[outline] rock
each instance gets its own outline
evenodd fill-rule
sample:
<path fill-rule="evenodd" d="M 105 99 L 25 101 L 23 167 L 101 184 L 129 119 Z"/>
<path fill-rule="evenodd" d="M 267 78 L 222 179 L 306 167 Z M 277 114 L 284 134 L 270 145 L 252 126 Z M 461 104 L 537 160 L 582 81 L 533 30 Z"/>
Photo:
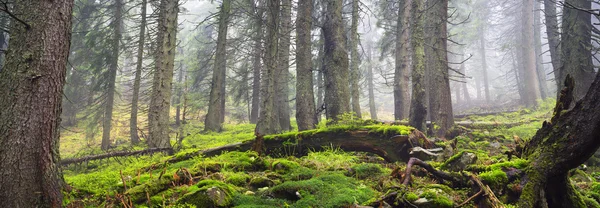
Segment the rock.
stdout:
<path fill-rule="evenodd" d="M 495 141 L 493 142 L 491 142 L 490 145 L 491 148 L 498 149 L 502 146 L 501 145 L 499 142 Z"/>
<path fill-rule="evenodd" d="M 425 198 L 420 198 L 413 202 L 415 205 L 421 205 L 425 204 L 429 202 L 430 201 Z"/>
<path fill-rule="evenodd" d="M 247 191 L 243 194 L 246 195 L 255 195 L 255 192 L 249 191 Z"/>
<path fill-rule="evenodd" d="M 201 190 L 194 192 L 189 193 L 185 195 L 178 200 L 178 204 L 189 204 L 194 205 L 198 207 L 227 207 L 231 205 L 232 199 L 232 193 L 229 193 L 228 191 L 216 186 L 214 186 L 205 190 Z"/>
<path fill-rule="evenodd" d="M 265 187 L 271 187 L 275 185 L 276 183 L 272 180 L 266 177 L 260 176 L 256 177 L 255 177 L 250 180 L 249 184 L 253 189 L 257 189 Z"/>
<path fill-rule="evenodd" d="M 468 152 L 462 152 L 462 154 L 457 158 L 454 156 L 448 160 L 445 166 L 445 167 L 452 171 L 456 171 L 456 172 L 464 170 L 468 165 L 472 165 L 473 164 L 477 161 L 477 157 L 474 153 Z"/>

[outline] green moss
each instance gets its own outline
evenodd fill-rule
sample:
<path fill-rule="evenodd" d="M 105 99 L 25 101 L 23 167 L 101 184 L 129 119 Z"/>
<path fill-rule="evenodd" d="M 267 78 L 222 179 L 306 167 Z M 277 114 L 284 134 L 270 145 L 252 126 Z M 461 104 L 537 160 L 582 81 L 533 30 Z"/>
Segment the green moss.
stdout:
<path fill-rule="evenodd" d="M 352 166 L 351 171 L 351 175 L 356 177 L 360 179 L 372 178 L 380 176 L 383 172 L 381 167 L 380 166 L 380 165 L 369 163 L 363 163 Z"/>
<path fill-rule="evenodd" d="M 271 165 L 271 169 L 277 173 L 282 174 L 289 172 L 294 169 L 300 167 L 300 165 L 296 162 L 285 159 L 280 159 L 273 161 L 273 163 Z"/>
<path fill-rule="evenodd" d="M 137 202 L 143 201 L 147 196 L 147 194 L 151 196 L 155 195 L 160 192 L 166 190 L 172 183 L 172 176 L 165 174 L 160 179 L 156 178 L 146 182 L 144 184 L 133 187 L 127 190 L 125 194 L 131 197 L 132 201 Z"/>
<path fill-rule="evenodd" d="M 276 185 L 276 183 L 275 181 L 264 176 L 255 176 L 257 177 L 253 177 L 250 181 L 249 184 L 252 188 L 257 189 L 265 187 L 271 187 L 275 185 Z"/>
<path fill-rule="evenodd" d="M 291 205 L 294 207 L 342 207 L 349 206 L 357 202 L 360 204 L 376 196 L 376 192 L 370 188 L 360 183 L 355 179 L 347 177 L 341 174 L 334 174 L 321 176 L 307 180 L 299 181 L 289 181 L 276 186 L 271 189 L 271 193 L 278 198 L 296 201 Z M 298 198 L 297 192 L 300 196 Z"/>
<path fill-rule="evenodd" d="M 419 194 L 419 198 L 425 198 L 431 202 L 426 204 L 429 206 L 425 206 L 423 207 L 440 208 L 450 208 L 454 207 L 453 202 L 445 196 L 440 194 L 441 190 L 439 189 L 429 189 L 425 191 L 420 195 Z"/>
<path fill-rule="evenodd" d="M 215 157 L 210 159 L 210 160 L 221 164 L 223 168 L 227 170 L 242 171 L 259 171 L 267 169 L 267 163 L 263 159 L 258 156 L 258 153 L 250 151 L 246 152 L 239 152 L 235 151 L 233 152 L 228 152 Z"/>
<path fill-rule="evenodd" d="M 198 189 L 183 196 L 176 202 L 179 204 L 189 204 L 194 205 L 198 207 L 226 207 L 231 205 L 233 198 L 233 194 L 236 193 L 235 188 L 222 182 L 214 180 L 204 180 L 195 185 Z"/>
<path fill-rule="evenodd" d="M 263 198 L 259 196 L 252 195 L 248 195 L 236 194 L 233 199 L 233 206 L 237 208 L 263 208 L 282 207 L 286 207 L 284 206 L 288 204 L 288 201 L 280 199 L 271 199 Z"/>
<path fill-rule="evenodd" d="M 225 181 L 230 184 L 232 184 L 236 186 L 243 187 L 249 182 L 251 177 L 247 174 L 242 172 L 226 172 L 224 173 L 225 179 Z"/>
<path fill-rule="evenodd" d="M 369 130 L 369 132 L 373 133 L 377 133 L 385 135 L 409 135 L 414 129 L 413 127 L 400 125 L 379 124 L 375 125 L 372 125 L 364 126 L 365 129 Z"/>
<path fill-rule="evenodd" d="M 587 197 L 583 197 L 584 202 L 587 207 L 590 208 L 600 208 L 600 205 L 595 199 Z"/>
<path fill-rule="evenodd" d="M 410 192 L 411 193 L 407 193 L 404 197 L 407 201 L 411 202 L 415 201 L 420 197 L 414 193 Z"/>
<path fill-rule="evenodd" d="M 495 170 L 489 171 L 479 174 L 479 176 L 482 180 L 484 182 L 494 187 L 499 187 L 503 185 L 508 183 L 508 178 L 505 172 L 501 170 L 497 169 Z"/>
<path fill-rule="evenodd" d="M 460 159 L 465 152 L 466 151 L 460 151 L 459 153 L 455 154 L 445 161 L 441 166 L 441 168 L 445 169 L 449 168 L 449 165 L 454 162 Z"/>

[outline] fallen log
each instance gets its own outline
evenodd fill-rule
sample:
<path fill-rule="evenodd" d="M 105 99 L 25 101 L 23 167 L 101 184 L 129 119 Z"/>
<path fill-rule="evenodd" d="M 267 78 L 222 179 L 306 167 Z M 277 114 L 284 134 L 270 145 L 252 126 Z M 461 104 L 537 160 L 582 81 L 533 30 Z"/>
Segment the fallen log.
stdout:
<path fill-rule="evenodd" d="M 152 149 L 148 149 L 136 151 L 129 151 L 111 152 L 103 154 L 96 155 L 92 155 L 79 158 L 71 158 L 63 159 L 60 161 L 60 165 L 65 166 L 70 164 L 86 162 L 88 161 L 104 159 L 114 157 L 119 157 L 132 156 L 139 155 L 150 154 L 158 152 L 167 152 L 169 153 L 173 151 L 171 148 L 150 148 Z"/>
<path fill-rule="evenodd" d="M 474 129 L 486 129 L 502 127 L 509 128 L 521 125 L 526 124 L 525 122 L 495 122 L 475 121 L 457 121 L 453 124 L 467 128 Z M 383 122 L 387 124 L 398 125 L 408 125 L 408 122 L 404 121 L 397 121 L 393 122 Z M 431 121 L 427 121 L 426 124 L 429 128 L 431 125 Z"/>

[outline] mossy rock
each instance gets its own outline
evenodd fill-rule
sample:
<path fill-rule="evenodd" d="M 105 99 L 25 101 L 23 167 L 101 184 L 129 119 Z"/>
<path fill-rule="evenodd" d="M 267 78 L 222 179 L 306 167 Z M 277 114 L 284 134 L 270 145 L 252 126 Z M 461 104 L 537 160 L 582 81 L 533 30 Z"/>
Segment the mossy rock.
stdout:
<path fill-rule="evenodd" d="M 454 202 L 448 198 L 448 193 L 444 192 L 444 190 L 437 188 L 428 188 L 424 190 L 423 190 L 418 199 L 412 202 L 412 203 L 416 205 L 420 208 L 453 208 L 454 206 Z"/>
<path fill-rule="evenodd" d="M 124 194 L 131 197 L 131 200 L 137 203 L 141 202 L 147 199 L 147 194 L 152 196 L 156 194 L 169 188 L 173 180 L 172 176 L 168 175 L 163 175 L 162 177 L 150 180 L 141 185 L 135 186 L 127 190 Z"/>
<path fill-rule="evenodd" d="M 442 164 L 441 168 L 446 169 L 457 172 L 460 171 L 464 170 L 470 165 L 474 164 L 477 160 L 478 158 L 476 154 L 468 151 L 461 151 L 451 157 Z"/>
<path fill-rule="evenodd" d="M 231 174 L 226 174 L 225 177 L 226 177 L 225 182 L 232 184 L 236 186 L 243 187 L 247 185 L 251 178 L 252 177 L 247 174 L 243 173 L 229 173 Z"/>
<path fill-rule="evenodd" d="M 296 162 L 285 159 L 277 159 L 279 160 L 275 160 L 271 165 L 271 169 L 275 172 L 281 174 L 285 174 L 296 168 L 300 167 L 300 165 Z"/>
<path fill-rule="evenodd" d="M 235 189 L 229 185 L 219 181 L 211 180 L 204 180 L 195 185 L 198 189 L 183 196 L 177 201 L 177 204 L 188 204 L 193 205 L 197 207 L 204 207 L 208 208 L 219 207 L 228 207 L 232 204 L 233 198 L 233 194 L 235 193 Z"/>
<path fill-rule="evenodd" d="M 312 169 L 304 167 L 300 167 L 294 169 L 287 174 L 283 176 L 283 179 L 286 181 L 292 181 L 307 180 L 314 177 L 316 175 L 316 171 Z"/>
<path fill-rule="evenodd" d="M 383 173 L 382 169 L 379 165 L 370 163 L 363 163 L 352 166 L 347 173 L 349 176 L 353 176 L 358 178 L 361 179 L 371 178 L 375 178 L 379 176 Z"/>
<path fill-rule="evenodd" d="M 479 176 L 484 183 L 489 185 L 493 188 L 500 188 L 508 183 L 508 176 L 503 170 L 497 169 L 494 170 L 485 172 L 479 174 Z"/>
<path fill-rule="evenodd" d="M 249 183 L 249 186 L 254 189 L 257 189 L 265 187 L 272 187 L 277 184 L 276 183 L 275 181 L 268 178 L 264 176 L 258 176 L 252 178 Z"/>
<path fill-rule="evenodd" d="M 218 162 L 221 164 L 223 169 L 238 171 L 262 171 L 267 169 L 268 165 L 266 161 L 259 157 L 258 153 L 251 151 L 243 152 L 239 152 L 236 151 L 232 152 L 228 152 L 215 157 L 210 160 Z"/>

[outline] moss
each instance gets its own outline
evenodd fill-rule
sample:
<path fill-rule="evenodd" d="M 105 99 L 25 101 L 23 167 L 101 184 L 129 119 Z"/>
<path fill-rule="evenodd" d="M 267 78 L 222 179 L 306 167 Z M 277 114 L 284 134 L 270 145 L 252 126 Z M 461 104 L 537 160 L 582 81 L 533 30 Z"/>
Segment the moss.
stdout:
<path fill-rule="evenodd" d="M 449 168 L 449 165 L 454 162 L 460 159 L 465 152 L 466 151 L 460 151 L 459 153 L 455 154 L 445 161 L 441 166 L 441 168 L 445 169 Z"/>
<path fill-rule="evenodd" d="M 287 181 L 291 181 L 306 180 L 311 178 L 315 176 L 317 171 L 314 170 L 309 168 L 304 167 L 300 167 L 294 169 L 287 174 L 283 176 L 283 180 L 284 179 Z"/>
<path fill-rule="evenodd" d="M 252 188 L 257 189 L 265 187 L 271 187 L 275 185 L 276 185 L 275 181 L 263 176 L 259 176 L 252 178 L 249 183 L 249 184 Z"/>
<path fill-rule="evenodd" d="M 408 202 L 412 202 L 417 200 L 420 197 L 414 193 L 410 192 L 411 193 L 407 193 L 404 197 L 404 199 L 408 201 Z"/>
<path fill-rule="evenodd" d="M 409 135 L 414 129 L 413 127 L 400 125 L 378 124 L 380 125 L 374 125 L 364 126 L 365 129 L 369 130 L 369 132 L 373 133 L 377 133 L 385 135 Z"/>
<path fill-rule="evenodd" d="M 288 201 L 280 199 L 263 198 L 259 196 L 250 195 L 236 194 L 233 199 L 233 206 L 237 208 L 263 208 L 282 207 L 286 207 L 284 206 L 288 204 Z"/>
<path fill-rule="evenodd" d="M 137 202 L 144 201 L 142 200 L 146 199 L 147 194 L 151 196 L 156 194 L 162 191 L 167 189 L 172 183 L 172 176 L 168 175 L 164 175 L 160 178 L 158 178 L 145 182 L 144 184 L 133 187 L 129 189 L 125 192 L 125 194 L 131 197 L 132 201 Z"/>
<path fill-rule="evenodd" d="M 499 187 L 503 185 L 508 183 L 508 178 L 505 172 L 501 170 L 497 169 L 495 170 L 489 171 L 479 174 L 479 176 L 482 180 L 484 182 L 494 187 Z"/>
<path fill-rule="evenodd" d="M 232 172 L 227 172 L 224 174 L 226 179 L 225 180 L 227 183 L 232 184 L 236 186 L 243 187 L 248 183 L 251 177 L 247 174 L 242 172 L 230 173 Z"/>
<path fill-rule="evenodd" d="M 450 208 L 454 207 L 453 202 L 445 196 L 440 194 L 441 190 L 439 189 L 429 189 L 425 191 L 420 195 L 418 196 L 421 198 L 425 198 L 431 202 L 426 204 L 428 205 L 427 206 L 423 206 L 421 207 L 442 208 Z"/>
<path fill-rule="evenodd" d="M 195 185 L 198 189 L 183 196 L 176 202 L 179 204 L 189 204 L 194 205 L 198 207 L 227 207 L 231 205 L 234 193 L 236 193 L 235 188 L 222 182 L 213 180 L 204 180 Z"/>
<path fill-rule="evenodd" d="M 239 152 L 236 151 L 232 152 L 228 152 L 215 157 L 210 160 L 220 163 L 224 169 L 238 171 L 261 171 L 267 169 L 267 163 L 263 159 L 258 156 L 258 153 L 251 151 L 243 152 Z"/>
<path fill-rule="evenodd" d="M 587 207 L 590 208 L 600 208 L 600 205 L 595 199 L 587 197 L 583 197 L 584 202 Z"/>
<path fill-rule="evenodd" d="M 278 198 L 296 201 L 291 205 L 295 207 L 344 207 L 349 206 L 355 203 L 362 203 L 376 196 L 376 192 L 370 188 L 360 183 L 355 179 L 347 177 L 341 174 L 334 174 L 316 177 L 308 180 L 298 181 L 289 181 L 276 186 L 271 189 L 271 193 Z"/>
<path fill-rule="evenodd" d="M 351 176 L 354 176 L 360 179 L 372 178 L 380 176 L 383 172 L 382 169 L 379 165 L 370 163 L 363 163 L 356 165 L 352 166 L 352 167 L 349 172 Z"/>
<path fill-rule="evenodd" d="M 296 168 L 300 167 L 300 165 L 296 162 L 285 159 L 277 159 L 279 160 L 275 160 L 271 165 L 271 169 L 280 174 L 284 174 Z"/>

